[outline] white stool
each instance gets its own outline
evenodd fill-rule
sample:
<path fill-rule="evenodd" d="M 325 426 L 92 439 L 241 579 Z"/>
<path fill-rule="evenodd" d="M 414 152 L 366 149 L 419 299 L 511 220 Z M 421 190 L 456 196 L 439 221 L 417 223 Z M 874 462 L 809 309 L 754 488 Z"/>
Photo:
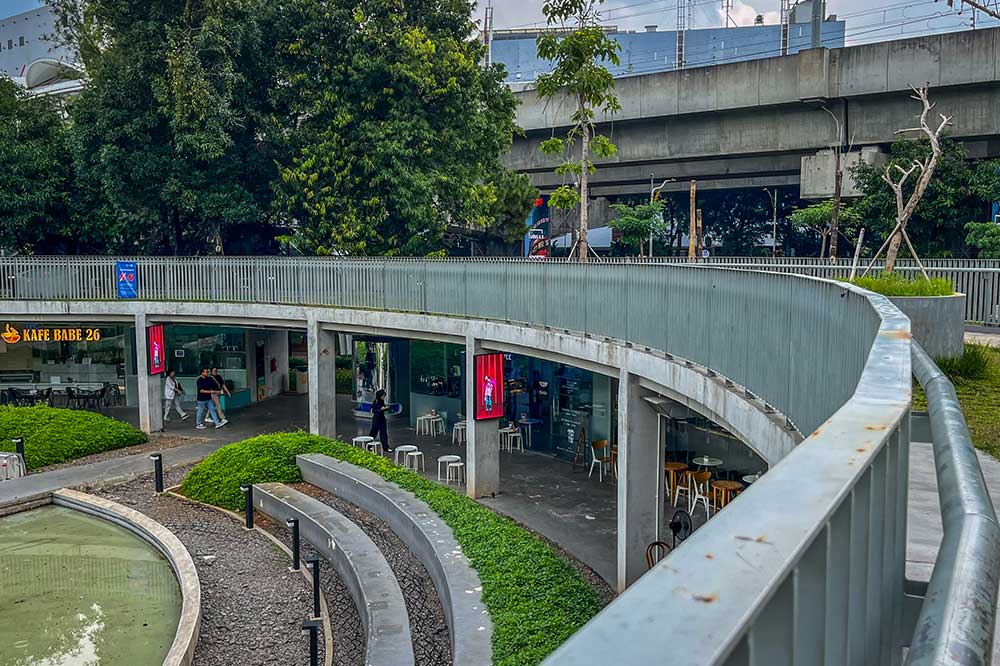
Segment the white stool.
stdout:
<path fill-rule="evenodd" d="M 463 421 L 454 424 L 452 441 L 453 445 L 466 443 L 467 439 L 467 424 Z"/>
<path fill-rule="evenodd" d="M 417 471 L 417 463 L 419 459 L 421 471 L 425 472 L 424 459 L 424 453 L 418 450 L 416 451 L 411 451 L 406 453 L 405 462 L 406 469 L 412 469 L 413 471 Z"/>
<path fill-rule="evenodd" d="M 369 436 L 358 436 L 353 438 L 352 439 L 352 445 L 361 448 L 365 448 L 368 443 L 374 441 L 374 438 Z"/>
<path fill-rule="evenodd" d="M 445 436 L 446 432 L 446 426 L 444 418 L 439 415 L 437 416 L 431 417 L 429 425 L 430 427 L 430 434 L 435 437 L 440 434 Z"/>
<path fill-rule="evenodd" d="M 382 455 L 383 453 L 382 445 L 380 440 L 373 440 L 365 443 L 364 445 L 367 450 L 373 453 L 377 453 L 378 455 Z"/>
<path fill-rule="evenodd" d="M 434 417 L 428 414 L 428 415 L 419 416 L 416 420 L 416 430 L 418 435 L 427 434 L 429 435 L 431 431 L 431 422 Z"/>
<path fill-rule="evenodd" d="M 464 466 L 464 462 L 449 462 L 447 468 L 446 483 L 450 483 L 453 479 L 457 483 L 463 483 L 465 479 Z"/>
<path fill-rule="evenodd" d="M 405 445 L 394 448 L 394 463 L 398 465 L 399 463 L 399 454 L 406 454 L 412 451 L 417 451 L 418 447 L 411 445 Z M 404 465 L 405 463 L 405 455 L 404 457 Z"/>
<path fill-rule="evenodd" d="M 438 473 L 437 477 L 438 481 L 442 481 L 442 465 L 454 462 L 460 462 L 461 460 L 460 456 L 456 455 L 445 455 L 437 458 L 438 466 Z"/>
<path fill-rule="evenodd" d="M 519 451 L 523 453 L 524 450 L 523 445 L 523 438 L 520 431 L 509 432 L 506 439 L 506 444 L 508 452 L 512 452 L 514 447 L 515 441 Z"/>

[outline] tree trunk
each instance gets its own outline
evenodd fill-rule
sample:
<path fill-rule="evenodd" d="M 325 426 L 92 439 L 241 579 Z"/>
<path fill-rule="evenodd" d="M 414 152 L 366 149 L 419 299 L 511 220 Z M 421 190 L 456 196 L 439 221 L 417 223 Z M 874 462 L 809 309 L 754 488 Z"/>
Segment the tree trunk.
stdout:
<path fill-rule="evenodd" d="M 174 205 L 172 208 L 172 216 L 174 235 L 175 256 L 180 255 L 181 250 L 182 234 L 179 210 L 178 206 Z"/>
<path fill-rule="evenodd" d="M 583 97 L 579 97 L 579 109 L 582 127 L 582 135 L 581 150 L 582 154 L 580 180 L 580 217 L 578 251 L 579 261 L 586 264 L 589 259 L 588 231 L 589 175 L 590 125 L 586 114 Z"/>
<path fill-rule="evenodd" d="M 828 232 L 824 231 L 821 234 L 821 242 L 820 259 L 824 258 L 826 255 L 827 244 L 828 236 Z"/>
<path fill-rule="evenodd" d="M 890 273 L 894 271 L 895 265 L 902 239 L 902 229 L 894 234 L 887 251 L 884 271 Z"/>
<path fill-rule="evenodd" d="M 838 149 L 836 153 L 834 196 L 831 219 L 831 227 L 830 248 L 829 257 L 831 261 L 835 262 L 838 257 L 837 252 L 838 244 L 839 224 L 840 210 L 842 194 L 842 184 L 843 176 L 841 164 L 841 155 Z"/>

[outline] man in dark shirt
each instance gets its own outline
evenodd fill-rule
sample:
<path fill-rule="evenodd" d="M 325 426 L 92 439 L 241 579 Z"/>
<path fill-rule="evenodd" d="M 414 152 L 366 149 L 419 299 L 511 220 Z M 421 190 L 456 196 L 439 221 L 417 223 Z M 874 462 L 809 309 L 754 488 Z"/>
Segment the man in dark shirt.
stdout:
<path fill-rule="evenodd" d="M 228 422 L 224 419 L 220 419 L 213 402 L 213 396 L 219 394 L 218 384 L 210 377 L 208 368 L 202 368 L 201 372 L 197 381 L 197 400 L 196 429 L 205 429 L 204 418 L 206 410 L 217 428 L 221 428 Z"/>

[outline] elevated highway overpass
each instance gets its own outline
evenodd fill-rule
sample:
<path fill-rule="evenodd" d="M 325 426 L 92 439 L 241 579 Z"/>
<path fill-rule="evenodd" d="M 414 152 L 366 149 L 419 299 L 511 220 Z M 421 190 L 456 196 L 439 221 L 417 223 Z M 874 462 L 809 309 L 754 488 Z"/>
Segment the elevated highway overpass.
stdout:
<path fill-rule="evenodd" d="M 971 158 L 1000 157 L 1000 28 L 935 35 L 835 49 L 813 49 L 789 56 L 617 79 L 616 86 L 623 110 L 613 117 L 602 117 L 600 130 L 610 135 L 620 150 L 613 159 L 600 161 L 592 181 L 594 197 L 649 192 L 650 177 L 677 179 L 666 190 L 685 190 L 689 179 L 697 179 L 701 189 L 800 185 L 802 160 L 834 145 L 884 149 L 895 140 L 897 129 L 914 126 L 920 107 L 911 97 L 910 86 L 929 84 L 936 111 L 954 117 L 950 135 L 965 144 Z M 540 100 L 532 88 L 518 93 L 518 122 L 527 135 L 516 140 L 506 164 L 529 175 L 543 191 L 551 191 L 563 181 L 551 171 L 557 164 L 538 150 L 541 141 L 566 130 L 573 105 L 565 99 Z"/>

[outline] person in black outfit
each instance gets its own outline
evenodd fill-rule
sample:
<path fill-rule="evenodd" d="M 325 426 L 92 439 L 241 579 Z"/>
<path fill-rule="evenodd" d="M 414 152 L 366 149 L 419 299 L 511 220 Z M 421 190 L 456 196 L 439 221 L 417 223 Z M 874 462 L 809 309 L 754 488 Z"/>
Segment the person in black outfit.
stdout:
<path fill-rule="evenodd" d="M 382 447 L 386 452 L 392 452 L 393 448 L 389 446 L 388 440 L 386 412 L 388 408 L 385 400 L 387 392 L 383 389 L 379 389 L 375 395 L 375 400 L 372 406 L 372 425 L 369 436 L 374 437 L 378 436 L 380 440 Z"/>

